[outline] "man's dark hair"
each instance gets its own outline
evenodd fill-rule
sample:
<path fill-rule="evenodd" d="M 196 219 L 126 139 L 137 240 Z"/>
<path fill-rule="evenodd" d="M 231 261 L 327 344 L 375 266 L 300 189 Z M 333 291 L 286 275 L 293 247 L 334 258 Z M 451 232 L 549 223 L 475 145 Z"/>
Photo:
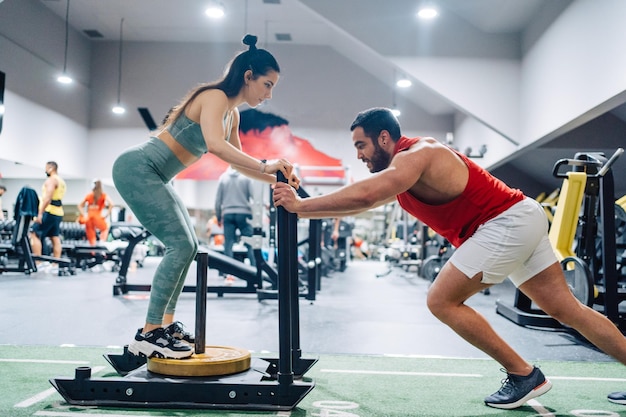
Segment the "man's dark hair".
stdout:
<path fill-rule="evenodd" d="M 7 190 L 6 186 L 2 185 L 0 185 L 0 190 L 2 190 L 6 192 Z"/>
<path fill-rule="evenodd" d="M 359 112 L 350 128 L 350 131 L 354 131 L 357 127 L 361 127 L 363 130 L 365 135 L 374 141 L 379 136 L 381 131 L 386 130 L 390 133 L 391 138 L 395 143 L 401 136 L 400 124 L 397 119 L 393 114 L 389 108 L 377 107 Z"/>
<path fill-rule="evenodd" d="M 49 161 L 45 164 L 48 165 L 49 165 L 53 167 L 56 172 L 58 169 L 58 164 L 54 161 Z"/>

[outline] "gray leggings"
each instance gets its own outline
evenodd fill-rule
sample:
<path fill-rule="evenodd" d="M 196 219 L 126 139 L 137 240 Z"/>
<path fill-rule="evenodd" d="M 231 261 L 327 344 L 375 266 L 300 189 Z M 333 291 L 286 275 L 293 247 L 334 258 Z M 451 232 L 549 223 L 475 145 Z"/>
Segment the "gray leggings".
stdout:
<path fill-rule="evenodd" d="M 198 246 L 197 238 L 186 207 L 169 182 L 184 167 L 167 146 L 159 139 L 151 138 L 148 142 L 128 149 L 117 158 L 113 166 L 113 180 L 118 191 L 136 218 L 148 231 L 162 242 L 166 248 L 164 256 L 154 274 L 150 295 L 150 300 L 146 320 L 148 324 L 162 325 L 164 314 L 173 314 L 189 268 L 195 257 Z"/>

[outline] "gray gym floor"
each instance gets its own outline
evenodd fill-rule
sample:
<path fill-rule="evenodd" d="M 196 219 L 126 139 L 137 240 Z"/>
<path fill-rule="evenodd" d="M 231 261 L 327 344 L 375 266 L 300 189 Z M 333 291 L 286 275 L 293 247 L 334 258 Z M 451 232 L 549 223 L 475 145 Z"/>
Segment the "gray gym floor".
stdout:
<path fill-rule="evenodd" d="M 302 352 L 309 354 L 374 354 L 485 358 L 483 353 L 469 345 L 431 315 L 424 303 L 429 283 L 414 272 L 395 268 L 387 276 L 376 278 L 388 268 L 383 261 L 351 261 L 346 271 L 322 278 L 321 289 L 315 301 L 300 300 L 300 321 Z M 138 327 L 142 326 L 148 302 L 146 292 L 132 292 L 122 296 L 113 296 L 113 288 L 117 273 L 98 268 L 98 270 L 79 271 L 77 275 L 60 277 L 55 274 L 40 272 L 28 276 L 16 273 L 0 274 L 0 344 L 60 346 L 67 345 L 103 347 L 127 345 Z M 258 301 L 254 294 L 226 294 L 222 297 L 208 294 L 207 344 L 242 347 L 255 352 L 278 352 L 277 300 Z M 499 299 L 512 304 L 515 290 L 508 282 L 491 288 L 491 295 L 477 294 L 468 302 L 488 318 L 496 330 L 529 361 L 551 360 L 609 362 L 611 358 L 584 344 L 564 331 L 545 329 L 530 329 L 519 326 L 496 313 L 494 303 Z M 195 295 L 183 292 L 176 317 L 193 330 L 195 317 Z M 147 257 L 144 266 L 128 272 L 128 284 L 149 283 L 159 258 Z M 215 271 L 209 271 L 209 285 L 223 283 Z M 195 285 L 195 264 L 190 271 L 188 285 Z"/>

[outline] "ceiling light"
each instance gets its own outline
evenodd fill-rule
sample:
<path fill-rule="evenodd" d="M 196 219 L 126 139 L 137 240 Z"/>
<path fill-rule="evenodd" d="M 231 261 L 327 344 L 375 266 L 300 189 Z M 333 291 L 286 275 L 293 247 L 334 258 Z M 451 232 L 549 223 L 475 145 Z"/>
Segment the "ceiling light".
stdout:
<path fill-rule="evenodd" d="M 63 70 L 62 74 L 57 77 L 57 82 L 64 84 L 69 84 L 73 82 L 72 78 L 68 76 L 66 71 L 67 67 L 68 42 L 69 34 L 69 14 L 70 0 L 67 0 L 66 6 L 65 29 L 65 35 L 64 58 L 64 63 Z"/>
<path fill-rule="evenodd" d="M 399 109 L 395 108 L 393 108 L 392 110 L 391 108 L 391 112 L 395 117 L 399 117 L 401 115 L 401 111 Z"/>
<path fill-rule="evenodd" d="M 407 79 L 400 79 L 396 82 L 396 86 L 402 88 L 407 88 L 411 86 L 412 84 L 411 80 Z"/>
<path fill-rule="evenodd" d="M 124 18 L 121 18 L 120 25 L 119 53 L 118 70 L 118 75 L 117 98 L 117 104 L 112 108 L 112 112 L 119 115 L 125 113 L 125 108 L 121 104 L 121 90 L 122 68 L 122 57 L 123 35 L 123 26 Z"/>
<path fill-rule="evenodd" d="M 71 84 L 73 81 L 73 79 L 66 74 L 64 73 L 57 77 L 57 81 L 60 83 L 65 84 Z"/>
<path fill-rule="evenodd" d="M 112 112 L 120 115 L 125 113 L 125 108 L 119 103 L 112 108 Z"/>
<path fill-rule="evenodd" d="M 432 19 L 438 16 L 438 12 L 435 8 L 428 6 L 429 7 L 424 7 L 419 10 L 417 14 L 418 17 L 422 19 Z"/>
<path fill-rule="evenodd" d="M 224 6 L 219 2 L 214 2 L 216 3 L 212 3 L 205 11 L 205 14 L 209 17 L 215 19 L 223 18 L 225 14 Z"/>

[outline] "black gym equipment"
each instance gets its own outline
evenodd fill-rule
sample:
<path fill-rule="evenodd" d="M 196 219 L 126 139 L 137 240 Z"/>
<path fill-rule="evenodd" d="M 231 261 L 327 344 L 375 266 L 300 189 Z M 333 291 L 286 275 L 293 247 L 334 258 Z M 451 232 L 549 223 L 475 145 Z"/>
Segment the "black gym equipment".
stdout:
<path fill-rule="evenodd" d="M 110 260 L 115 260 L 117 255 L 114 250 L 112 253 L 107 246 L 101 245 L 96 245 L 92 246 L 86 239 L 85 225 L 74 222 L 61 222 L 60 228 L 62 239 L 62 249 L 64 257 L 71 259 L 74 265 L 82 270 L 86 270 Z"/>
<path fill-rule="evenodd" d="M 39 199 L 36 191 L 29 187 L 23 187 L 18 194 L 14 209 L 14 220 L 5 225 L 4 229 L 12 227 L 10 240 L 0 243 L 0 273 L 7 272 L 22 272 L 27 275 L 39 271 L 35 261 L 45 261 L 58 264 L 58 276 L 72 275 L 76 274 L 74 262 L 71 259 L 63 257 L 59 258 L 43 255 L 33 255 L 30 243 L 29 232 L 32 220 L 38 213 Z"/>
<path fill-rule="evenodd" d="M 228 286 L 224 285 L 212 286 L 207 286 L 207 292 L 216 293 L 219 298 L 228 293 L 242 294 L 247 293 L 256 294 L 259 301 L 267 299 L 278 299 L 278 271 L 264 259 L 261 251 L 263 235 L 261 214 L 254 211 L 253 216 L 253 237 L 242 237 L 243 241 L 251 245 L 255 256 L 256 266 L 251 266 L 207 247 L 201 247 L 200 250 L 208 255 L 208 267 L 216 270 L 224 274 L 229 274 L 245 281 L 245 286 L 236 285 Z M 132 291 L 150 291 L 151 284 L 130 284 L 127 280 L 127 273 L 134 246 L 152 235 L 143 226 L 130 224 L 119 225 L 111 230 L 111 235 L 117 239 L 121 234 L 123 239 L 128 240 L 129 244 L 122 257 L 121 267 L 113 287 L 113 296 L 122 295 Z M 307 262 L 306 270 L 301 273 L 306 276 L 307 290 L 302 292 L 300 296 L 312 301 L 316 299 L 316 291 L 319 287 L 320 262 L 319 243 L 311 243 L 319 240 L 320 221 L 311 219 L 308 239 L 309 245 L 307 257 L 314 262 Z M 270 222 L 269 245 L 271 250 L 276 247 L 275 231 L 276 211 L 272 204 L 270 208 Z M 182 292 L 196 292 L 196 285 L 184 285 Z M 299 194 L 304 197 L 308 197 L 307 193 L 300 189 Z"/>
<path fill-rule="evenodd" d="M 562 159 L 557 161 L 553 169 L 553 176 L 564 179 L 563 185 L 550 231 L 550 240 L 561 262 L 567 282 L 575 297 L 584 304 L 599 310 L 604 314 L 624 332 L 624 316 L 619 311 L 620 302 L 626 300 L 626 290 L 623 285 L 618 285 L 618 272 L 616 266 L 616 207 L 614 193 L 614 182 L 611 167 L 624 151 L 621 147 L 608 159 L 601 153 L 576 153 L 574 159 Z M 555 320 L 533 305 L 530 299 L 517 289 L 513 307 L 499 300 L 495 311 L 519 325 L 536 327 L 563 328 L 562 324 Z M 559 172 L 562 166 L 572 166 L 573 170 L 566 173 Z"/>
<path fill-rule="evenodd" d="M 207 286 L 207 292 L 211 293 L 215 293 L 220 297 L 227 293 L 256 293 L 258 289 L 262 287 L 262 282 L 258 278 L 258 273 L 264 270 L 246 264 L 216 251 L 202 246 L 200 250 L 208 255 L 208 267 L 218 270 L 225 274 L 230 274 L 246 281 L 246 286 Z M 132 291 L 150 291 L 152 285 L 148 284 L 128 284 L 126 277 L 132 254 L 132 248 L 128 247 L 125 251 L 123 256 L 122 265 L 113 288 L 113 295 L 122 295 Z M 196 292 L 196 286 L 187 285 L 183 287 L 183 292 Z M 132 242 L 134 246 L 144 238 L 140 237 L 135 237 L 128 243 Z M 143 228 L 141 234 L 147 237 L 150 233 Z M 262 274 L 263 279 L 270 279 L 270 275 Z M 271 274 L 276 274 L 273 270 Z"/>
<path fill-rule="evenodd" d="M 431 282 L 433 282 L 443 267 L 443 266 L 451 256 L 454 251 L 454 249 L 448 240 L 438 235 L 431 240 L 438 243 L 437 253 L 426 258 L 423 262 L 420 269 L 420 276 Z"/>
<path fill-rule="evenodd" d="M 321 242 L 322 224 L 320 220 L 314 219 L 309 219 L 308 237 L 294 245 L 294 255 L 298 262 L 298 267 L 299 284 L 296 289 L 300 297 L 302 297 L 313 302 L 316 298 L 316 292 L 321 289 L 321 284 L 320 279 L 322 268 L 321 269 L 322 258 L 320 242 Z M 269 246 L 271 250 L 276 247 L 276 242 L 277 208 L 271 203 L 269 209 Z M 276 299 L 278 294 L 275 288 L 263 288 L 256 291 L 259 301 L 266 299 Z M 305 257 L 307 261 L 301 262 L 298 258 L 298 247 L 307 245 L 307 249 Z M 308 198 L 309 194 L 301 187 L 297 191 L 298 195 L 303 198 Z M 270 186 L 270 194 L 269 199 L 273 202 L 273 190 Z M 262 260 L 265 268 L 273 268 Z M 294 227 L 297 237 L 297 220 Z M 259 258 L 257 255 L 257 268 L 259 265 Z M 259 233 L 263 233 L 259 229 Z"/>
<path fill-rule="evenodd" d="M 5 81 L 6 77 L 4 72 L 0 71 L 0 107 L 4 107 L 4 99 Z M 0 113 L 0 132 L 1 134 L 3 123 L 3 117 L 4 111 L 3 111 L 1 112 Z"/>
<path fill-rule="evenodd" d="M 279 358 L 261 358 L 253 360 L 250 370 L 231 375 L 206 377 L 179 377 L 159 375 L 151 372 L 143 365 L 121 377 L 92 378 L 90 367 L 77 367 L 73 379 L 60 377 L 49 380 L 56 390 L 71 405 L 113 407 L 213 409 L 278 411 L 292 410 L 314 387 L 314 382 L 295 378 L 303 375 L 318 359 L 302 359 L 299 341 L 299 323 L 298 319 L 299 299 L 297 288 L 297 255 L 291 242 L 297 239 L 297 216 L 279 207 L 278 220 L 278 302 Z M 196 291 L 196 334 L 195 353 L 203 353 L 205 348 L 206 316 L 206 291 Z M 207 285 L 208 253 L 197 253 L 197 289 Z M 286 182 L 285 177 L 278 173 L 279 181 Z"/>

